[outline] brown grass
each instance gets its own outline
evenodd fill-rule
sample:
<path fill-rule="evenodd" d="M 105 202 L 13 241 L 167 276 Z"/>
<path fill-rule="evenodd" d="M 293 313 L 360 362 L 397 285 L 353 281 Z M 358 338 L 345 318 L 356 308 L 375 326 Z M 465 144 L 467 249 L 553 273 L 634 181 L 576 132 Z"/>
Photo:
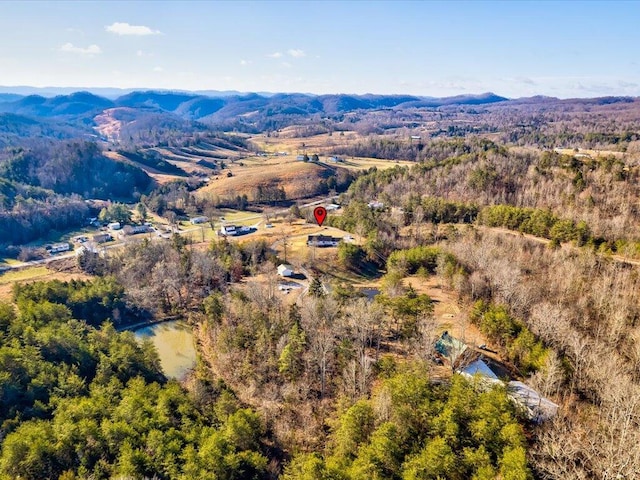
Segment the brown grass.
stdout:
<path fill-rule="evenodd" d="M 111 151 L 107 151 L 103 153 L 108 158 L 135 166 L 139 168 L 144 171 L 159 184 L 165 184 L 177 180 L 184 180 L 185 177 L 181 176 L 166 174 L 159 171 L 155 169 L 139 163 L 128 159 L 121 155 L 116 152 Z"/>
<path fill-rule="evenodd" d="M 215 195 L 223 197 L 232 197 L 245 194 L 253 200 L 257 186 L 282 186 L 289 199 L 303 198 L 314 193 L 320 179 L 328 177 L 333 172 L 329 167 L 298 161 L 290 157 L 279 157 L 266 159 L 242 161 L 242 167 L 238 162 L 229 166 L 229 170 L 224 170 L 221 174 L 213 178 L 209 184 L 199 190 L 199 195 L 206 196 Z M 232 172 L 232 177 L 226 177 L 228 171 Z"/>

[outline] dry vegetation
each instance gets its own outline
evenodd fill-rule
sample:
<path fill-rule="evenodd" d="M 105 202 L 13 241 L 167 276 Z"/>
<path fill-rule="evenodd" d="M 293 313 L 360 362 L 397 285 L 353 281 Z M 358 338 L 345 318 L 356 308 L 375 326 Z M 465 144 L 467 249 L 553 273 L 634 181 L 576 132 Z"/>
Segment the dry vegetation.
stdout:
<path fill-rule="evenodd" d="M 228 170 L 233 176 L 227 177 L 227 171 L 222 172 L 211 180 L 207 186 L 199 190 L 199 195 L 208 196 L 232 197 L 238 195 L 247 195 L 250 199 L 254 198 L 256 189 L 259 185 L 269 187 L 283 188 L 288 198 L 293 199 L 306 197 L 314 194 L 319 180 L 327 177 L 334 172 L 329 168 L 308 162 L 295 161 L 295 157 L 279 157 L 266 160 L 245 160 L 230 165 Z"/>

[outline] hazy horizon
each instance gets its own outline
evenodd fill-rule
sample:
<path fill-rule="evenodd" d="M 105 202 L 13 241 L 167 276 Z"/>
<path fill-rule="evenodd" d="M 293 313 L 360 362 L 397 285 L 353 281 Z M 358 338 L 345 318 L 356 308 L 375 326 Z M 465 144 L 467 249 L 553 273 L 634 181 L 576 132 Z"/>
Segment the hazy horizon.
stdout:
<path fill-rule="evenodd" d="M 544 95 L 562 98 L 616 95 L 640 96 L 640 64 L 630 50 L 640 39 L 635 20 L 640 12 L 639 2 L 369 2 L 364 9 L 361 2 L 164 2 L 129 3 L 99 2 L 4 2 L 0 28 L 0 60 L 3 66 L 2 84 L 47 88 L 80 85 L 79 89 L 108 88 L 197 91 L 208 90 L 251 92 L 272 92 L 404 94 L 439 97 L 490 92 L 510 98 Z"/>
<path fill-rule="evenodd" d="M 386 96 L 413 96 L 425 98 L 448 98 L 460 96 L 466 96 L 470 97 L 491 94 L 511 100 L 515 100 L 536 97 L 556 98 L 560 100 L 601 98 L 610 96 L 640 98 L 640 94 L 636 95 L 595 95 L 556 96 L 537 93 L 523 96 L 508 96 L 492 90 L 480 92 L 460 92 L 442 96 L 432 95 L 420 95 L 403 92 L 392 92 L 380 93 L 366 92 L 362 93 L 346 92 L 332 92 L 320 93 L 293 91 L 249 91 L 208 89 L 192 90 L 176 88 L 134 87 L 125 88 L 102 86 L 83 86 L 79 87 L 63 86 L 49 86 L 37 87 L 30 85 L 10 85 L 4 86 L 0 85 L 0 94 L 13 94 L 22 96 L 37 95 L 48 97 L 60 95 L 69 95 L 73 93 L 86 92 L 106 98 L 114 99 L 121 95 L 125 95 L 132 92 L 144 92 L 177 93 L 210 96 L 218 95 L 223 97 L 237 95 L 246 95 L 255 94 L 263 96 L 286 95 L 307 95 L 311 96 L 334 95 L 363 96 L 369 95 Z"/>

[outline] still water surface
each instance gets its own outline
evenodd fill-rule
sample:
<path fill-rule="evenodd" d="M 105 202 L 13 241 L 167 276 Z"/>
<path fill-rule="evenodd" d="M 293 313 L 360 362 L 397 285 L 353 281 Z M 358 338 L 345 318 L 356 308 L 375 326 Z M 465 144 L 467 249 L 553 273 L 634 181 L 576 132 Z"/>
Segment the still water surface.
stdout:
<path fill-rule="evenodd" d="M 175 320 L 144 327 L 134 330 L 135 337 L 140 340 L 147 338 L 151 340 L 155 346 L 158 353 L 163 371 L 166 376 L 170 378 L 182 379 L 189 369 L 195 365 L 196 355 L 194 344 L 194 340 L 191 328 L 183 321 Z"/>

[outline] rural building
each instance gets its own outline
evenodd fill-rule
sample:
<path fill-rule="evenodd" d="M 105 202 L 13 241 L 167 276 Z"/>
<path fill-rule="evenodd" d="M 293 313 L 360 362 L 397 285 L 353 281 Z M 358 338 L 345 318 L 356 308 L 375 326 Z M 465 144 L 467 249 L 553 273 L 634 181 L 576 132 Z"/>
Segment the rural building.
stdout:
<path fill-rule="evenodd" d="M 499 378 L 483 360 L 479 358 L 461 369 L 457 370 L 457 372 L 467 377 L 473 377 L 476 375 L 480 375 L 484 379 L 489 381 L 493 383 L 500 382 Z"/>
<path fill-rule="evenodd" d="M 435 345 L 435 349 L 439 354 L 448 359 L 451 363 L 455 363 L 455 360 L 467 350 L 467 345 L 465 343 L 450 335 L 445 331 L 438 340 Z"/>
<path fill-rule="evenodd" d="M 344 161 L 343 159 L 337 156 L 333 156 L 329 158 L 329 161 L 333 163 L 343 163 Z"/>
<path fill-rule="evenodd" d="M 200 217 L 195 217 L 190 220 L 191 224 L 195 225 L 200 224 L 206 223 L 208 221 L 208 217 L 204 216 L 198 216 Z"/>
<path fill-rule="evenodd" d="M 153 231 L 152 227 L 145 225 L 140 225 L 132 226 L 128 225 L 123 228 L 123 231 L 124 235 L 132 235 L 152 232 Z"/>
<path fill-rule="evenodd" d="M 372 209 L 380 209 L 384 208 L 384 204 L 383 202 L 375 201 L 371 201 L 368 203 L 368 207 Z"/>
<path fill-rule="evenodd" d="M 455 371 L 468 378 L 479 376 L 483 386 L 489 387 L 495 384 L 504 384 L 481 357 L 466 363 L 477 355 L 472 351 L 461 341 L 444 332 L 435 345 L 435 350 L 453 364 L 464 364 Z M 519 381 L 508 381 L 507 386 L 507 394 L 512 401 L 521 408 L 529 419 L 536 423 L 544 422 L 554 417 L 557 413 L 558 405 L 548 399 L 543 397 L 534 389 Z"/>
<path fill-rule="evenodd" d="M 108 229 L 113 231 L 121 229 L 122 227 L 120 223 L 121 222 L 111 222 L 113 223 L 109 223 L 107 226 Z"/>
<path fill-rule="evenodd" d="M 240 233 L 238 228 L 234 225 L 222 225 L 220 229 L 220 235 L 225 236 L 235 236 L 239 234 Z"/>
<path fill-rule="evenodd" d="M 65 243 L 61 243 L 53 244 L 49 250 L 50 253 L 53 254 L 68 251 L 72 248 L 71 247 L 69 243 L 63 242 Z"/>
<path fill-rule="evenodd" d="M 291 265 L 285 264 L 280 264 L 277 268 L 278 275 L 282 277 L 291 277 L 294 273 L 293 267 Z"/>
<path fill-rule="evenodd" d="M 94 235 L 93 234 L 92 241 L 99 244 L 111 241 L 112 239 L 111 235 L 107 233 L 102 233 L 104 234 L 98 234 Z"/>
<path fill-rule="evenodd" d="M 304 161 L 304 155 L 297 155 L 296 160 L 299 161 Z"/>
<path fill-rule="evenodd" d="M 334 211 L 340 208 L 340 205 L 333 203 L 326 205 L 326 210 L 329 211 Z"/>
<path fill-rule="evenodd" d="M 327 236 L 319 234 L 319 235 L 308 235 L 307 246 L 324 247 L 334 247 L 338 246 L 340 239 L 335 237 Z"/>
<path fill-rule="evenodd" d="M 518 381 L 510 381 L 507 386 L 507 393 L 510 398 L 524 409 L 526 414 L 530 420 L 536 423 L 541 423 L 554 417 L 557 413 L 559 406 L 553 402 L 541 396 L 537 391 L 523 383 Z"/>

